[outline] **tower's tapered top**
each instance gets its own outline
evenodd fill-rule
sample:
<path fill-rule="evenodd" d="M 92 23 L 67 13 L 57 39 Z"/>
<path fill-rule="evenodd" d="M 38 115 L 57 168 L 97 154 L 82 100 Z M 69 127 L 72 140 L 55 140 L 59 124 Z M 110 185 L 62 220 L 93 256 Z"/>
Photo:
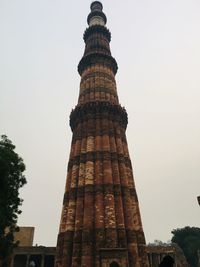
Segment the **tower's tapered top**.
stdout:
<path fill-rule="evenodd" d="M 104 26 L 106 24 L 107 20 L 107 19 L 105 15 L 102 10 L 103 10 L 103 6 L 101 2 L 97 1 L 93 1 L 95 2 L 92 2 L 90 7 L 91 11 L 89 15 L 88 16 L 87 21 L 89 26 L 96 25 L 100 25 Z"/>
<path fill-rule="evenodd" d="M 98 1 L 92 2 L 90 7 L 91 11 L 87 17 L 87 21 L 89 25 L 84 34 L 84 40 L 86 44 L 84 54 L 78 66 L 78 71 L 81 76 L 83 72 L 90 66 L 105 65 L 111 69 L 115 75 L 118 68 L 116 60 L 112 57 L 110 49 L 109 43 L 111 39 L 111 35 L 109 31 L 105 25 L 106 25 L 107 20 L 106 16 L 103 12 L 103 5 Z"/>
<path fill-rule="evenodd" d="M 102 3 L 98 1 L 93 1 L 95 2 L 92 2 L 90 7 L 91 11 L 97 11 L 95 10 L 102 11 L 103 7 Z"/>

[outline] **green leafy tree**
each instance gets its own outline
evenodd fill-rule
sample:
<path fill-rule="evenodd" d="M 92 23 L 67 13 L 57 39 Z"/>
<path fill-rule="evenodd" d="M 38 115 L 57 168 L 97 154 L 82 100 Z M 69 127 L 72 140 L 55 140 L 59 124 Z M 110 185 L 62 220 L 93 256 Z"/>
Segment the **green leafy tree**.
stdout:
<path fill-rule="evenodd" d="M 197 267 L 198 265 L 198 250 L 200 250 L 200 228 L 196 227 L 192 227 L 186 226 L 187 227 L 175 229 L 172 232 L 173 236 L 172 238 L 172 242 L 178 244 L 179 246 L 183 251 L 187 260 L 191 267 Z"/>
<path fill-rule="evenodd" d="M 23 174 L 25 166 L 21 157 L 14 151 L 15 147 L 9 139 L 4 135 L 2 135 L 0 141 L 0 266 L 7 266 L 9 257 L 12 254 L 13 248 L 18 244 L 14 242 L 14 232 L 18 231 L 17 223 L 18 215 L 22 212 L 19 208 L 21 205 L 23 200 L 19 196 L 19 189 L 26 183 L 26 179 Z"/>

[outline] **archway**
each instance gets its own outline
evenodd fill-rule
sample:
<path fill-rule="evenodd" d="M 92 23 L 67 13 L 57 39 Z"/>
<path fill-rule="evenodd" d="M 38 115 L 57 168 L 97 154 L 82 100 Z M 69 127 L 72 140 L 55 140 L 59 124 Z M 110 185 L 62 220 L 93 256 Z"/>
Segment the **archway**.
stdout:
<path fill-rule="evenodd" d="M 113 261 L 110 265 L 110 267 L 120 267 L 120 265 L 115 261 Z"/>
<path fill-rule="evenodd" d="M 159 266 L 160 267 L 173 267 L 174 265 L 174 261 L 173 257 L 169 256 L 171 255 L 166 255 L 162 260 Z"/>

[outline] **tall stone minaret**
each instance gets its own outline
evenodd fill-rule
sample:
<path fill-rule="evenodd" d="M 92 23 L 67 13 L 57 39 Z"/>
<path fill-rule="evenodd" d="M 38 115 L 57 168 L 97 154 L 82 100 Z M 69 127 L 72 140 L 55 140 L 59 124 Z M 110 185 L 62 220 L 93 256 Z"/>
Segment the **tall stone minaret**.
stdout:
<path fill-rule="evenodd" d="M 77 105 L 70 115 L 70 125 L 73 133 L 63 205 L 57 245 L 56 267 L 148 267 L 148 261 L 137 196 L 133 176 L 131 161 L 129 155 L 125 131 L 127 126 L 127 113 L 119 104 L 116 86 L 115 75 L 117 71 L 117 64 L 110 51 L 110 44 L 111 34 L 105 25 L 107 20 L 105 15 L 102 11 L 102 4 L 98 1 L 91 3 L 91 11 L 87 19 L 89 26 L 84 33 L 85 49 L 84 54 L 78 66 L 78 71 L 81 77 L 79 97 Z"/>

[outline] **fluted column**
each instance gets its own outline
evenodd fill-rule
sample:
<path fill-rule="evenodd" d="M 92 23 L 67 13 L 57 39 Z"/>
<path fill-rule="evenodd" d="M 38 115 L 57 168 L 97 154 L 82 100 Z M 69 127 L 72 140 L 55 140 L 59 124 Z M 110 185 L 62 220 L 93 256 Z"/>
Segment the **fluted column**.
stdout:
<path fill-rule="evenodd" d="M 91 4 L 91 12 L 88 16 L 88 22 L 89 26 L 84 33 L 85 49 L 83 56 L 78 65 L 78 71 L 81 77 L 78 101 L 70 116 L 70 125 L 73 133 L 63 205 L 57 246 L 56 267 L 99 267 L 104 265 L 108 267 L 110 262 L 115 259 L 120 265 L 126 263 L 131 267 L 148 267 L 148 261 L 138 202 L 126 137 L 126 129 L 128 121 L 126 110 L 119 105 L 115 76 L 118 68 L 117 63 L 111 54 L 110 47 L 111 34 L 105 26 L 107 20 L 100 2 L 96 1 Z"/>

